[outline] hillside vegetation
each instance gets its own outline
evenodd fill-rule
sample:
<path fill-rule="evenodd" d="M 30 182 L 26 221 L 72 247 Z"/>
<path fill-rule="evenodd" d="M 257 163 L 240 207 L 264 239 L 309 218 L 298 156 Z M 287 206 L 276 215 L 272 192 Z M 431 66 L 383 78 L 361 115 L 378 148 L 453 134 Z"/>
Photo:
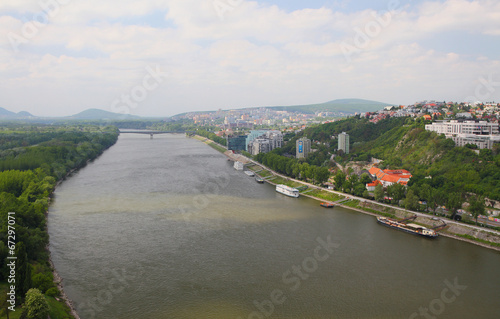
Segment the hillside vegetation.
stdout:
<path fill-rule="evenodd" d="M 379 167 L 394 169 L 402 168 L 412 171 L 413 177 L 408 185 L 418 185 L 413 189 L 422 199 L 426 197 L 419 192 L 423 184 L 429 184 L 433 193 L 440 193 L 445 202 L 447 194 L 454 193 L 466 194 L 473 193 L 500 201 L 500 152 L 497 144 L 493 150 L 481 149 L 478 155 L 471 147 L 456 147 L 453 141 L 433 132 L 425 131 L 424 127 L 426 123 L 421 119 L 403 118 L 392 118 L 383 120 L 376 124 L 369 122 L 365 119 L 351 118 L 344 121 L 340 121 L 306 129 L 302 134 L 321 143 L 316 146 L 318 150 L 309 161 L 319 157 L 328 159 L 330 153 L 334 153 L 337 147 L 336 135 L 342 132 L 348 133 L 350 137 L 350 154 L 340 154 L 335 160 L 343 164 L 349 161 L 367 161 L 373 157 L 383 161 Z M 291 151 L 294 145 L 286 145 Z M 301 137 L 296 135 L 292 140 Z"/>

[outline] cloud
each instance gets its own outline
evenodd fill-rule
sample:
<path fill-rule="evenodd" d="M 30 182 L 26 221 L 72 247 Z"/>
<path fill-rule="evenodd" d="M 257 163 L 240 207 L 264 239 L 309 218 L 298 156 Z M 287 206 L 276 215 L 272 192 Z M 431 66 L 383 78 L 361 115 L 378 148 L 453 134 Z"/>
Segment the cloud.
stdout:
<path fill-rule="evenodd" d="M 342 11 L 342 7 L 313 9 L 307 8 L 288 12 L 275 5 L 269 5 L 254 1 L 224 2 L 232 5 L 222 17 L 211 1 L 188 0 L 102 1 L 68 1 L 51 14 L 48 23 L 38 26 L 36 34 L 19 45 L 19 52 L 13 52 L 8 34 L 23 36 L 23 30 L 33 25 L 33 16 L 42 9 L 38 2 L 24 0 L 0 2 L 0 91 L 5 107 L 20 111 L 26 109 L 36 114 L 54 115 L 62 111 L 72 114 L 90 107 L 109 108 L 110 103 L 119 95 L 128 91 L 144 77 L 145 67 L 159 65 L 169 78 L 132 112 L 144 115 L 171 115 L 187 110 L 281 104 L 312 103 L 347 97 L 371 98 L 392 103 L 409 103 L 427 98 L 458 99 L 464 90 L 474 86 L 474 80 L 498 67 L 499 59 L 485 56 L 479 49 L 476 55 L 462 53 L 460 48 L 468 43 L 444 46 L 439 50 L 429 45 L 429 39 L 444 39 L 450 31 L 476 35 L 480 44 L 500 35 L 500 3 L 488 0 L 463 0 L 429 1 L 400 5 L 397 11 L 377 11 L 369 9 L 353 12 Z M 357 50 L 347 59 L 343 47 L 346 43 Z M 41 112 L 32 109 L 43 106 Z"/>

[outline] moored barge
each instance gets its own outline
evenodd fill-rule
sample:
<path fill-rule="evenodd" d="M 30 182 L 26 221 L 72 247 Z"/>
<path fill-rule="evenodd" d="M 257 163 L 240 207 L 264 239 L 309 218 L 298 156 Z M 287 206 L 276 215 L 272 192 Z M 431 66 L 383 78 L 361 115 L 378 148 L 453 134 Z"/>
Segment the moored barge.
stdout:
<path fill-rule="evenodd" d="M 434 229 L 430 229 L 423 226 L 411 223 L 404 223 L 403 221 L 399 221 L 385 217 L 377 217 L 377 221 L 381 224 L 386 226 L 392 228 L 407 232 L 413 234 L 422 236 L 430 238 L 434 238 L 438 237 L 438 233 Z"/>

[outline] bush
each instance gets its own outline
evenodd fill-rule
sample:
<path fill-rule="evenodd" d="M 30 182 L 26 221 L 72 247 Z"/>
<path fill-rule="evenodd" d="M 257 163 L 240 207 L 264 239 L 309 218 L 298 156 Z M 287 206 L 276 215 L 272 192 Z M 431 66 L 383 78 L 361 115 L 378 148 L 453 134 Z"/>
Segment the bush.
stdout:
<path fill-rule="evenodd" d="M 47 296 L 52 297 L 58 297 L 60 295 L 60 291 L 55 287 L 51 287 L 53 288 L 48 289 L 45 293 Z"/>
<path fill-rule="evenodd" d="M 37 288 L 31 288 L 26 294 L 26 300 L 23 308 L 26 313 L 27 318 L 34 319 L 47 319 L 49 312 L 49 307 L 47 302 L 43 294 Z"/>
<path fill-rule="evenodd" d="M 38 289 L 41 291 L 46 291 L 53 287 L 54 287 L 53 278 L 52 274 L 38 273 L 39 274 L 35 274 L 32 278 L 32 283 L 33 287 Z"/>

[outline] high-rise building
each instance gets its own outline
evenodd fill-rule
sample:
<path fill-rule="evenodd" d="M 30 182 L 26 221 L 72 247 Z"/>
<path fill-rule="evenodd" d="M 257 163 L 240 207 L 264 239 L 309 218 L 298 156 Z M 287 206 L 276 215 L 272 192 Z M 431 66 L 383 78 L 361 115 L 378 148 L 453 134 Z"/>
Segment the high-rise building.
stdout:
<path fill-rule="evenodd" d="M 246 142 L 247 136 L 245 135 L 241 135 L 243 136 L 228 136 L 227 141 L 227 146 L 228 150 L 241 151 L 246 151 Z"/>
<path fill-rule="evenodd" d="M 246 140 L 246 147 L 248 152 L 254 155 L 261 153 L 266 153 L 276 148 L 279 148 L 283 146 L 283 135 L 280 131 L 260 130 L 251 131 Z M 255 144 L 254 145 L 254 141 L 258 139 L 261 141 Z M 262 140 L 267 140 L 267 143 L 262 142 Z M 258 146 L 264 144 L 266 146 Z"/>
<path fill-rule="evenodd" d="M 249 152 L 253 155 L 256 155 L 260 153 L 268 153 L 271 149 L 271 144 L 269 139 L 262 138 L 258 138 L 254 140 L 253 140 L 251 144 L 248 145 Z"/>
<path fill-rule="evenodd" d="M 349 135 L 346 133 L 344 132 L 338 135 L 338 150 L 342 150 L 345 154 L 349 154 Z"/>
<path fill-rule="evenodd" d="M 311 141 L 308 139 L 304 137 L 302 138 L 297 140 L 296 143 L 296 158 L 306 158 L 310 152 L 311 150 Z"/>

